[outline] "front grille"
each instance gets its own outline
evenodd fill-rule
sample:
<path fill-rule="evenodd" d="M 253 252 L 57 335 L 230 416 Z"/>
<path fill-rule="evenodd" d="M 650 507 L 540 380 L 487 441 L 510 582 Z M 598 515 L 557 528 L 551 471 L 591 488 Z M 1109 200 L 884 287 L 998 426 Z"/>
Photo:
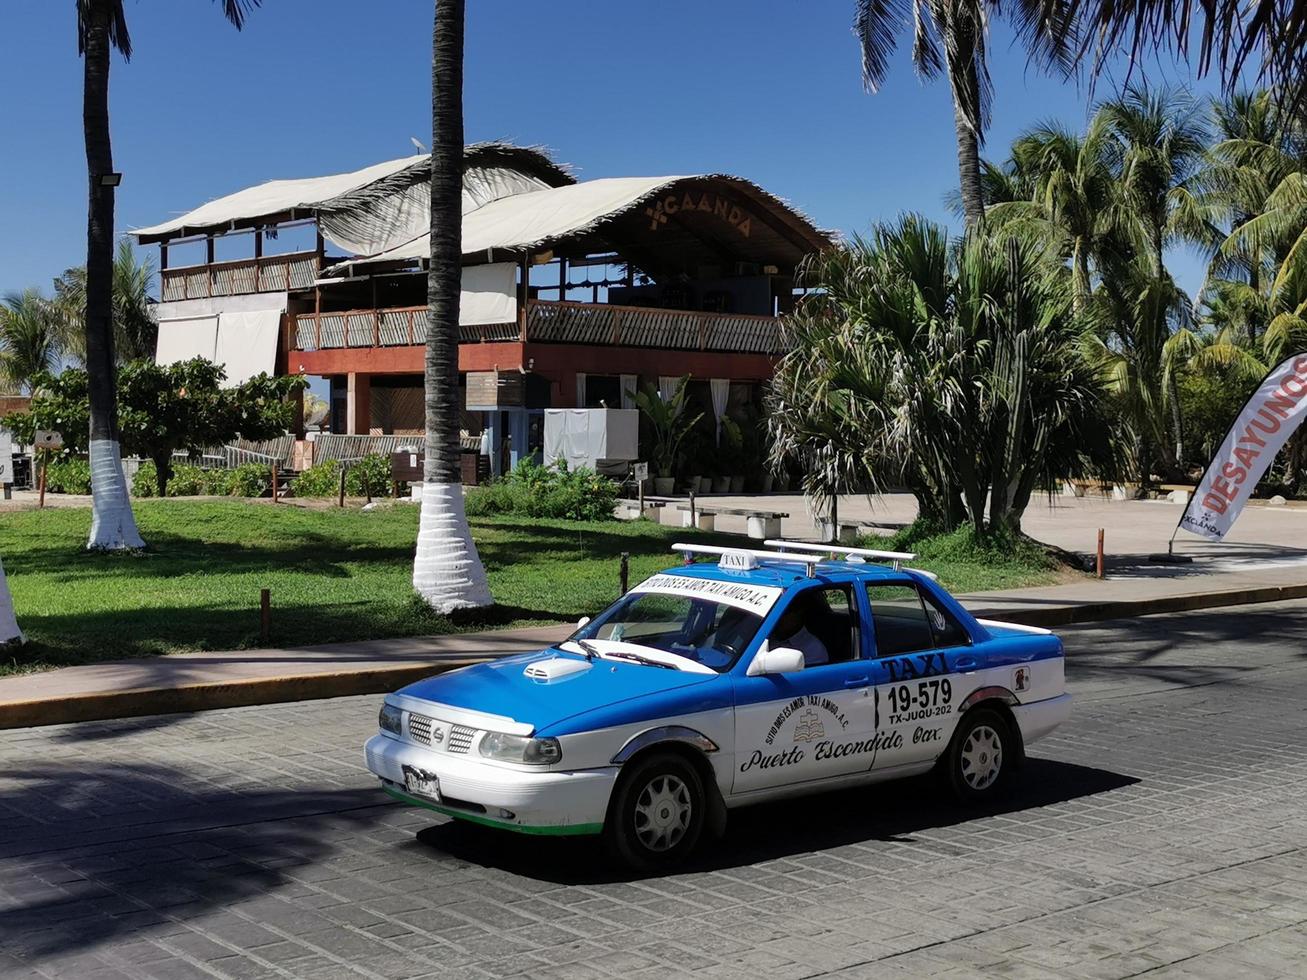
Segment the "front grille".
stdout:
<path fill-rule="evenodd" d="M 426 745 L 431 745 L 431 719 L 423 715 L 410 712 L 408 716 L 408 733 L 413 740 Z"/>
<path fill-rule="evenodd" d="M 451 726 L 447 747 L 447 752 L 466 754 L 471 747 L 475 734 L 475 729 L 456 724 Z"/>

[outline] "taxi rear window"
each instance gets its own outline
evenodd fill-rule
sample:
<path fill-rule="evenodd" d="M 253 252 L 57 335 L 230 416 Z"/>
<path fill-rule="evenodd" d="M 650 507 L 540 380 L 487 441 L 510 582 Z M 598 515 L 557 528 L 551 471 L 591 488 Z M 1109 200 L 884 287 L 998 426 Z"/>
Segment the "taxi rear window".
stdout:
<path fill-rule="evenodd" d="M 866 589 L 872 613 L 878 657 L 893 656 L 940 647 L 967 645 L 971 639 L 959 622 L 930 596 L 922 593 L 914 584 L 897 584 L 868 585 Z"/>

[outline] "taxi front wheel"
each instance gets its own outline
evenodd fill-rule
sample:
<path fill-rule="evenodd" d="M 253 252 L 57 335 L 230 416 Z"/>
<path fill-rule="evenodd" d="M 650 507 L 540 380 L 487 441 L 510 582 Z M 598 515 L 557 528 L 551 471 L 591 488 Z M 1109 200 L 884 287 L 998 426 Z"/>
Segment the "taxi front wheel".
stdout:
<path fill-rule="evenodd" d="M 956 731 L 946 756 L 946 776 L 955 794 L 963 803 L 976 803 L 998 796 L 1005 787 L 1015 762 L 1016 744 L 1006 719 L 996 711 L 988 708 L 977 708 L 967 713 Z"/>
<path fill-rule="evenodd" d="M 702 781 L 694 766 L 679 755 L 659 752 L 627 765 L 614 791 L 604 828 L 605 842 L 613 856 L 627 866 L 643 870 L 651 870 L 674 865 L 685 859 L 697 844 L 705 823 L 707 808 Z"/>

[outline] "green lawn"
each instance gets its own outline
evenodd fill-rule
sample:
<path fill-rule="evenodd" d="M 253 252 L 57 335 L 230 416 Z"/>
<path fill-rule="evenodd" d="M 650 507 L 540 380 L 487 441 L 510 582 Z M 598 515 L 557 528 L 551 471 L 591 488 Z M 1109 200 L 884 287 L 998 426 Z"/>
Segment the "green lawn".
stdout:
<path fill-rule="evenodd" d="M 410 576 L 417 521 L 416 507 L 396 506 L 373 511 L 316 509 L 235 501 L 202 502 L 167 499 L 136 501 L 134 510 L 149 550 L 137 555 L 87 553 L 84 549 L 90 522 L 90 509 L 29 510 L 0 514 L 0 550 L 20 624 L 31 642 L 0 663 L 0 674 L 69 664 L 191 650 L 217 650 L 258 646 L 260 587 L 272 589 L 272 644 L 279 646 L 564 621 L 595 613 L 618 595 L 618 554 L 631 553 L 631 582 L 676 562 L 668 545 L 694 533 L 647 522 L 582 523 L 514 518 L 476 518 L 471 522 L 498 607 L 453 622 L 432 613 L 411 595 Z M 983 569 L 950 569 L 944 582 L 962 592 L 990 580 Z M 742 544 L 738 536 L 696 535 L 697 539 Z"/>

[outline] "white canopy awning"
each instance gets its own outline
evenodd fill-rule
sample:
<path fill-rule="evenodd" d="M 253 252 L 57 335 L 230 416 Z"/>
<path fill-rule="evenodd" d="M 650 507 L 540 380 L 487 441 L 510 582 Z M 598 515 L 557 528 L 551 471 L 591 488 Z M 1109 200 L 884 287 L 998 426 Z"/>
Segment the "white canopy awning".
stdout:
<path fill-rule="evenodd" d="M 159 320 L 155 362 L 159 364 L 169 364 L 200 357 L 222 365 L 226 371 L 225 387 L 236 387 L 260 373 L 274 374 L 277 340 L 283 311 L 274 309 L 249 312 L 223 312 L 216 315 Z"/>

